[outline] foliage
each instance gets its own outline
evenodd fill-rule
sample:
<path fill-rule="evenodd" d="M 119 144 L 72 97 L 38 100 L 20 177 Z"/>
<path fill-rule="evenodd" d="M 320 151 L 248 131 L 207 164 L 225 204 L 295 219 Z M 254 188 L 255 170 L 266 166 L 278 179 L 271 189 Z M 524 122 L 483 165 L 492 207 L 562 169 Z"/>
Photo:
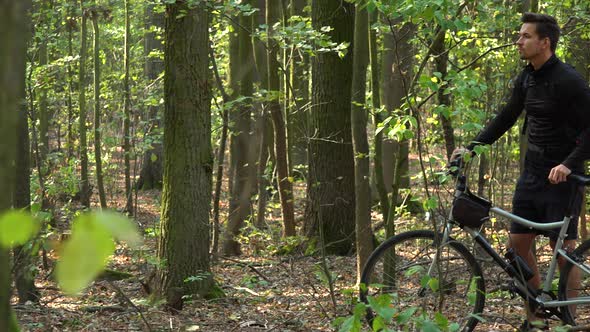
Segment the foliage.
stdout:
<path fill-rule="evenodd" d="M 429 318 L 417 307 L 407 308 L 401 312 L 391 305 L 395 300 L 396 294 L 382 294 L 376 297 L 368 297 L 368 304 L 360 302 L 355 305 L 353 310 L 353 314 L 347 317 L 340 317 L 335 320 L 333 325 L 337 327 L 339 332 L 354 332 L 367 331 L 362 327 L 365 323 L 366 311 L 371 309 L 375 316 L 369 331 L 401 331 L 416 330 L 434 332 L 454 332 L 459 331 L 460 327 L 457 323 L 449 322 L 449 320 L 440 313 L 436 313 L 434 319 Z M 426 282 L 432 287 L 436 287 L 434 282 Z M 390 327 L 395 325 L 395 330 Z"/>
<path fill-rule="evenodd" d="M 75 295 L 86 287 L 104 268 L 115 247 L 113 238 L 126 242 L 131 246 L 138 246 L 141 241 L 137 231 L 131 221 L 121 215 L 110 212 L 94 212 L 81 215 L 74 220 L 70 237 L 64 244 L 60 252 L 60 259 L 56 267 L 57 279 L 64 291 L 71 295 Z"/>

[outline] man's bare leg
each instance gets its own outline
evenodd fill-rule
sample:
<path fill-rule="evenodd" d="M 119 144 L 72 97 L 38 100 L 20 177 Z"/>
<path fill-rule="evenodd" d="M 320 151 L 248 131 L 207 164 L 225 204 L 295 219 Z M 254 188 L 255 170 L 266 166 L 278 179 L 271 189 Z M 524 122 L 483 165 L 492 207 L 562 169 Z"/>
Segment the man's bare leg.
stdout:
<path fill-rule="evenodd" d="M 541 281 L 536 259 L 536 254 L 531 250 L 537 234 L 532 233 L 520 234 L 509 233 L 509 239 L 508 248 L 513 248 L 516 254 L 524 259 L 534 275 L 528 282 L 529 286 L 533 289 L 540 289 Z M 531 322 L 539 320 L 530 309 L 528 303 L 525 303 L 526 312 L 528 321 Z"/>
<path fill-rule="evenodd" d="M 580 273 L 579 269 L 575 268 L 570 272 L 568 283 L 568 298 L 575 297 L 578 295 L 578 288 L 580 284 Z M 577 244 L 576 240 L 564 240 L 563 249 L 569 253 L 575 249 Z M 563 269 L 567 263 L 566 259 L 559 255 L 558 260 L 558 265 L 561 273 L 563 273 Z M 576 305 L 571 305 L 570 308 L 571 313 L 575 318 L 576 309 Z M 551 239 L 550 244 L 551 248 L 555 249 L 556 242 Z"/>

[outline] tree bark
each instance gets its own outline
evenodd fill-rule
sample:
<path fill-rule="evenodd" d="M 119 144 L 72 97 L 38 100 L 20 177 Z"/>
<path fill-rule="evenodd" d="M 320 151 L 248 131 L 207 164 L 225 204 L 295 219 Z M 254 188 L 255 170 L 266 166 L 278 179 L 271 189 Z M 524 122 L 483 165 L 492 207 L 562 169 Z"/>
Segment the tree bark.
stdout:
<path fill-rule="evenodd" d="M 344 255 L 350 253 L 354 239 L 355 194 L 354 189 L 354 164 L 351 137 L 351 109 L 352 53 L 350 49 L 343 59 L 333 52 L 319 54 L 312 59 L 312 83 L 311 126 L 315 131 L 309 140 L 308 153 L 309 167 L 304 232 L 307 236 L 323 235 L 322 241 L 326 248 L 326 253 Z M 318 31 L 324 26 L 329 26 L 334 29 L 328 33 L 334 43 L 353 42 L 354 5 L 338 0 L 312 0 L 312 26 Z"/>
<path fill-rule="evenodd" d="M 251 136 L 251 105 L 243 104 L 238 107 L 237 112 L 234 116 L 235 125 L 232 146 L 230 150 L 232 162 L 235 169 L 235 175 L 230 196 L 230 210 L 223 243 L 223 252 L 227 255 L 240 255 L 240 245 L 236 238 L 245 220 L 251 213 L 250 201 L 252 184 L 253 166 L 250 162 Z M 239 83 L 239 96 L 251 98 L 253 93 L 253 77 L 254 65 L 253 52 L 250 31 L 242 28 L 250 29 L 252 25 L 252 17 L 242 15 L 239 20 L 240 26 L 237 39 L 239 48 L 238 66 L 237 78 Z M 246 4 L 251 2 L 246 0 Z"/>
<path fill-rule="evenodd" d="M 18 209 L 26 211 L 30 211 L 30 172 L 31 168 L 30 153 L 30 145 L 28 119 L 26 97 L 26 85 L 24 77 L 26 76 L 26 49 L 23 54 L 15 60 L 19 60 L 16 66 L 24 79 L 19 80 L 19 98 L 20 106 L 18 111 L 17 128 L 16 159 L 15 163 L 16 173 L 16 181 L 13 206 Z M 28 301 L 39 302 L 39 293 L 34 283 L 35 269 L 31 244 L 23 246 L 14 247 L 14 270 L 15 284 L 20 303 L 22 304 Z M 28 17 L 25 25 L 30 25 L 30 21 Z M 26 31 L 28 40 L 30 32 L 28 28 Z"/>
<path fill-rule="evenodd" d="M 124 50 L 124 70 L 125 74 L 124 81 L 124 143 L 123 145 L 124 157 L 126 206 L 125 209 L 128 213 L 133 213 L 133 199 L 131 181 L 131 166 L 130 159 L 132 152 L 132 148 L 130 139 L 131 111 L 130 107 L 131 102 L 130 97 L 130 76 L 129 72 L 130 62 L 130 23 L 129 0 L 125 0 L 124 4 L 125 8 L 125 27 Z"/>
<path fill-rule="evenodd" d="M 90 199 L 91 191 L 89 183 L 88 170 L 88 154 L 87 129 L 86 122 L 87 118 L 86 101 L 85 89 L 86 85 L 86 68 L 87 46 L 87 15 L 86 10 L 84 7 L 84 0 L 80 0 L 80 4 L 82 12 L 81 23 L 81 40 L 79 66 L 79 106 L 80 110 L 79 115 L 79 129 L 80 141 L 79 145 L 80 163 L 81 174 L 80 183 L 80 200 L 83 205 L 90 208 Z"/>
<path fill-rule="evenodd" d="M 380 66 L 377 45 L 377 36 L 374 29 L 370 29 L 369 42 L 371 77 L 372 105 L 373 109 L 373 123 L 375 127 L 384 120 L 383 113 L 378 111 L 381 107 L 380 83 L 381 79 L 379 70 Z M 373 178 L 375 183 L 375 187 L 378 194 L 383 217 L 389 215 L 389 201 L 387 195 L 387 190 L 384 179 L 383 168 L 383 134 L 380 132 L 374 136 L 374 156 L 373 160 L 374 174 Z M 379 20 L 378 10 L 370 14 L 370 26 Z"/>
<path fill-rule="evenodd" d="M 156 139 L 152 139 L 152 149 L 148 149 L 143 156 L 142 167 L 136 187 L 143 190 L 162 188 L 163 165 L 162 144 L 159 137 L 161 133 L 161 120 L 159 120 L 162 108 L 163 107 L 152 105 L 148 107 L 147 115 L 150 126 L 148 136 L 156 137 Z M 159 57 L 149 56 L 152 51 L 163 51 L 163 46 L 162 39 L 158 39 L 156 33 L 152 31 L 153 28 L 164 29 L 164 13 L 154 13 L 154 4 L 148 3 L 146 6 L 146 28 L 147 32 L 144 38 L 144 53 L 147 57 L 144 69 L 144 72 L 147 79 L 152 82 L 156 80 L 164 70 L 163 60 Z M 162 84 L 154 84 L 155 90 L 154 94 L 161 96 L 162 92 Z"/>
<path fill-rule="evenodd" d="M 293 89 L 293 95 L 284 102 L 286 106 L 287 138 L 289 146 L 288 150 L 289 170 L 291 175 L 296 165 L 307 165 L 306 140 L 309 135 L 309 128 L 308 124 L 309 110 L 307 106 L 298 108 L 309 101 L 309 89 L 310 57 L 304 51 L 294 47 L 290 52 L 290 64 L 288 81 Z M 290 16 L 305 16 L 304 8 L 307 4 L 307 0 L 291 0 L 289 11 Z M 286 96 L 289 96 L 290 91 L 288 86 L 286 86 Z"/>
<path fill-rule="evenodd" d="M 166 6 L 165 78 L 164 155 L 164 179 L 158 257 L 164 264 L 159 268 L 157 281 L 159 293 L 165 296 L 169 307 L 178 310 L 182 309 L 182 295 L 193 294 L 205 295 L 210 291 L 213 281 L 210 269 L 209 247 L 210 241 L 210 225 L 209 216 L 211 204 L 211 186 L 213 162 L 211 142 L 211 124 L 209 74 L 208 68 L 209 14 L 203 4 L 190 9 L 184 1 Z M 191 276 L 196 278 L 192 281 L 184 281 Z"/>
<path fill-rule="evenodd" d="M 441 74 L 441 80 L 444 81 L 447 75 L 448 57 L 448 53 L 445 46 L 445 33 L 443 32 L 437 34 L 438 38 L 433 42 L 432 47 L 433 51 L 432 51 L 435 61 L 435 70 Z M 449 160 L 455 148 L 455 144 L 454 131 L 450 115 L 448 116 L 441 114 L 440 116 L 443 132 L 443 136 L 445 143 L 445 147 L 447 160 Z M 437 92 L 438 105 L 450 106 L 450 95 L 446 93 L 446 86 L 442 85 Z"/>
<path fill-rule="evenodd" d="M 94 53 L 93 57 L 94 63 L 94 144 L 95 166 L 99 197 L 101 208 L 105 209 L 107 208 L 106 197 L 103 180 L 101 152 L 101 131 L 100 127 L 101 121 L 100 96 L 100 40 L 98 20 L 99 18 L 99 13 L 94 9 L 91 14 L 94 36 L 94 46 L 93 44 Z"/>
<path fill-rule="evenodd" d="M 25 78 L 24 63 L 27 39 L 27 11 L 30 7 L 30 1 L 10 1 L 0 0 L 0 39 L 2 43 L 0 50 L 0 143 L 0 183 L 5 194 L 0 195 L 0 215 L 12 208 L 16 177 L 16 165 L 17 129 L 19 114 L 22 109 L 22 90 Z M 15 319 L 10 304 L 11 290 L 10 269 L 10 257 L 8 249 L 0 246 L 0 331 L 18 331 L 18 324 Z"/>
<path fill-rule="evenodd" d="M 281 203 L 283 222 L 283 237 L 292 236 L 296 236 L 293 200 L 293 186 L 289 174 L 289 169 L 287 157 L 287 145 L 286 128 L 279 98 L 280 87 L 278 55 L 278 45 L 272 39 L 274 32 L 272 26 L 279 21 L 280 8 L 276 2 L 267 1 L 266 6 L 266 20 L 268 28 L 267 37 L 268 78 L 269 90 L 272 94 L 273 98 L 269 101 L 268 106 L 271 115 L 274 131 L 274 136 L 276 163 L 278 176 L 279 196 Z"/>
<path fill-rule="evenodd" d="M 356 4 L 355 19 L 353 65 L 351 126 L 355 168 L 355 221 L 357 260 L 357 282 L 360 282 L 361 272 L 373 249 L 372 241 L 373 237 L 371 226 L 371 205 L 369 144 L 367 134 L 368 113 L 365 108 L 366 76 L 368 62 L 369 42 L 368 44 L 369 30 L 368 15 L 363 1 Z"/>

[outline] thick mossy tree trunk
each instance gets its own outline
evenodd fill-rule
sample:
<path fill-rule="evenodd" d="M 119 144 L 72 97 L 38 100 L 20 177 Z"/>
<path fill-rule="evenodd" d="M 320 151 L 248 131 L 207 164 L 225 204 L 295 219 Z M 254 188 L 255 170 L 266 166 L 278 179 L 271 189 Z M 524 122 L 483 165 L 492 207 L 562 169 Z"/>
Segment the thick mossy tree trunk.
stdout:
<path fill-rule="evenodd" d="M 281 203 L 283 222 L 283 236 L 295 236 L 295 223 L 293 201 L 293 186 L 289 174 L 289 167 L 287 157 L 287 145 L 286 128 L 282 109 L 278 98 L 279 94 L 280 86 L 278 55 L 278 46 L 272 39 L 274 31 L 272 27 L 279 19 L 279 3 L 267 1 L 266 6 L 266 20 L 268 28 L 267 40 L 268 50 L 268 83 L 270 91 L 277 92 L 269 102 L 268 107 L 271 115 L 274 131 L 274 139 L 277 171 L 278 175 L 279 195 Z"/>
<path fill-rule="evenodd" d="M 355 232 L 354 213 L 355 196 L 354 189 L 354 165 L 351 132 L 351 94 L 352 72 L 352 52 L 351 47 L 342 59 L 335 52 L 321 53 L 312 59 L 312 78 L 311 123 L 310 127 L 315 129 L 309 140 L 308 153 L 309 167 L 304 232 L 307 236 L 320 236 L 327 253 L 345 255 L 351 252 Z M 354 5 L 340 0 L 312 0 L 312 26 L 318 30 L 328 25 L 334 29 L 328 33 L 335 43 L 348 42 L 352 46 L 354 22 Z"/>
<path fill-rule="evenodd" d="M 79 143 L 80 165 L 81 174 L 80 183 L 80 201 L 84 206 L 89 207 L 90 205 L 90 197 L 91 193 L 88 174 L 88 153 L 87 130 L 86 122 L 87 118 L 86 101 L 86 69 L 87 47 L 87 13 L 84 4 L 84 0 L 80 0 L 80 4 L 82 12 L 81 23 L 81 31 L 80 35 L 81 40 L 79 64 L 79 83 L 78 85 L 79 93 L 78 97 L 79 101 Z"/>
<path fill-rule="evenodd" d="M 17 129 L 19 113 L 23 108 L 22 91 L 25 79 L 24 60 L 26 52 L 27 34 L 27 11 L 30 7 L 30 1 L 14 1 L 0 0 L 0 42 L 2 46 L 0 51 L 0 182 L 4 194 L 0 195 L 0 216 L 13 206 L 13 195 L 15 188 L 16 177 Z M 11 289 L 10 270 L 11 272 L 9 251 L 0 245 L 0 331 L 18 331 L 18 326 L 10 305 Z"/>
<path fill-rule="evenodd" d="M 365 8 L 365 3 L 361 2 L 356 5 L 355 19 L 353 63 L 352 100 L 351 125 L 355 168 L 355 218 L 357 261 L 357 281 L 360 281 L 362 270 L 372 250 L 371 207 L 370 172 L 369 146 L 367 132 L 368 112 L 365 108 L 366 78 L 369 46 L 368 39 L 369 35 L 368 14 Z"/>
<path fill-rule="evenodd" d="M 139 189 L 151 189 L 162 188 L 163 165 L 162 144 L 158 138 L 161 133 L 161 121 L 159 120 L 162 107 L 155 105 L 148 106 L 147 114 L 150 125 L 148 136 L 153 137 L 150 149 L 146 151 L 143 157 L 142 166 L 139 179 L 136 185 Z M 146 33 L 144 39 L 144 53 L 146 60 L 144 70 L 146 78 L 150 82 L 154 82 L 164 70 L 163 60 L 159 57 L 150 55 L 153 51 L 163 51 L 163 45 L 162 41 L 153 30 L 156 28 L 164 30 L 164 14 L 154 12 L 154 8 L 155 4 L 149 2 L 146 6 Z M 153 94 L 160 95 L 161 91 L 161 84 L 153 84 L 155 91 Z"/>
<path fill-rule="evenodd" d="M 188 294 L 204 295 L 210 292 L 213 280 L 210 269 L 209 247 L 210 241 L 210 219 L 213 159 L 211 143 L 211 126 L 208 48 L 209 15 L 205 7 L 201 5 L 193 8 L 184 2 L 178 2 L 166 6 L 166 15 L 165 76 L 164 80 L 165 98 L 164 137 L 164 184 L 163 188 L 158 257 L 162 264 L 159 268 L 157 276 L 157 287 L 160 295 L 165 296 L 168 306 L 178 310 L 182 309 L 182 296 Z M 193 276 L 192 280 L 184 281 Z"/>
<path fill-rule="evenodd" d="M 253 166 L 250 162 L 250 153 L 252 144 L 251 133 L 251 102 L 246 102 L 237 107 L 237 114 L 233 115 L 234 128 L 230 151 L 231 164 L 235 169 L 235 175 L 229 174 L 232 185 L 230 196 L 229 216 L 223 242 L 222 248 L 224 255 L 240 255 L 240 245 L 236 238 L 245 221 L 251 214 L 250 200 L 251 196 Z M 252 16 L 240 15 L 237 40 L 239 47 L 238 63 L 231 63 L 230 66 L 237 66 L 237 72 L 233 72 L 232 80 L 237 78 L 239 87 L 238 94 L 242 97 L 251 98 L 253 93 L 253 78 L 254 66 L 253 51 L 250 30 L 244 30 L 252 27 Z M 246 5 L 251 2 L 245 1 Z"/>
<path fill-rule="evenodd" d="M 107 207 L 102 168 L 101 133 L 100 127 L 101 123 L 100 88 L 100 41 L 99 26 L 98 22 L 99 18 L 99 12 L 92 9 L 91 14 L 94 36 L 94 43 L 93 47 L 94 51 L 94 113 L 94 145 L 95 165 L 98 191 L 99 193 L 100 206 L 104 209 Z"/>

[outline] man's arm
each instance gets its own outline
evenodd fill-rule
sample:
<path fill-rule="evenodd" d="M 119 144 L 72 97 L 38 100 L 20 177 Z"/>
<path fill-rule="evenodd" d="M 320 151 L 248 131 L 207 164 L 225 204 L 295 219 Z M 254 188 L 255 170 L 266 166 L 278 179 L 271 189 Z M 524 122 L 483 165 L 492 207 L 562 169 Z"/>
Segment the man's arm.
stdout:
<path fill-rule="evenodd" d="M 567 87 L 569 94 L 569 99 L 571 102 L 571 111 L 573 112 L 572 116 L 569 120 L 571 124 L 580 130 L 579 134 L 577 138 L 576 146 L 563 162 L 563 165 L 570 169 L 582 164 L 585 160 L 590 159 L 590 89 L 587 82 L 580 76 L 576 75 L 575 79 L 568 82 Z"/>
<path fill-rule="evenodd" d="M 492 144 L 504 134 L 508 130 L 512 127 L 524 109 L 524 90 L 522 86 L 522 82 L 525 72 L 523 71 L 515 80 L 509 97 L 505 104 L 500 111 L 476 137 L 467 147 L 470 151 L 475 146 L 479 144 Z"/>
<path fill-rule="evenodd" d="M 572 113 L 570 119 L 566 119 L 571 123 L 568 124 L 582 129 L 577 138 L 576 146 L 573 150 L 561 164 L 551 169 L 548 179 L 551 183 L 555 184 L 566 181 L 567 177 L 575 167 L 581 165 L 585 160 L 590 159 L 590 112 L 588 109 L 590 106 L 590 90 L 586 81 L 577 73 L 573 73 L 573 78 L 565 83 L 565 92 L 567 97 L 571 102 L 571 109 Z"/>

